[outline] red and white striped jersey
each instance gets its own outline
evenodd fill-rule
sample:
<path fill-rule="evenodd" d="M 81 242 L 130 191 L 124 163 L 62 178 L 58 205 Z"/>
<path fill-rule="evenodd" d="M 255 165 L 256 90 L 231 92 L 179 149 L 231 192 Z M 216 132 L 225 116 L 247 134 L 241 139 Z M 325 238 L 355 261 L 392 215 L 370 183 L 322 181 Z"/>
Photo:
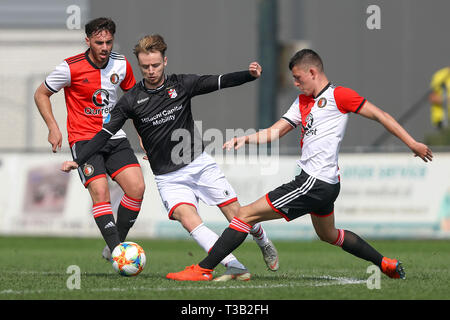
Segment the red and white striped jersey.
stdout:
<path fill-rule="evenodd" d="M 85 52 L 66 59 L 46 78 L 45 85 L 51 92 L 55 93 L 64 88 L 65 99 L 67 110 L 67 122 L 68 140 L 71 147 L 75 142 L 83 140 L 90 140 L 96 133 L 102 129 L 104 123 L 110 122 L 110 112 L 114 107 L 118 99 L 118 89 L 119 85 L 124 91 L 131 89 L 136 83 L 131 66 L 124 56 L 115 52 L 111 52 L 108 62 L 104 67 L 100 68 L 95 65 L 90 59 L 88 55 L 89 49 Z M 120 130 L 111 138 L 113 139 L 126 137 L 124 130 Z"/>
<path fill-rule="evenodd" d="M 338 154 L 342 140 L 344 136 L 349 112 L 358 113 L 366 101 L 363 97 L 359 96 L 354 90 L 340 86 L 335 86 L 329 83 L 316 97 L 300 94 L 286 113 L 281 117 L 295 127 L 301 124 L 301 157 L 297 163 L 305 172 L 314 177 L 328 183 L 334 184 L 339 182 Z"/>

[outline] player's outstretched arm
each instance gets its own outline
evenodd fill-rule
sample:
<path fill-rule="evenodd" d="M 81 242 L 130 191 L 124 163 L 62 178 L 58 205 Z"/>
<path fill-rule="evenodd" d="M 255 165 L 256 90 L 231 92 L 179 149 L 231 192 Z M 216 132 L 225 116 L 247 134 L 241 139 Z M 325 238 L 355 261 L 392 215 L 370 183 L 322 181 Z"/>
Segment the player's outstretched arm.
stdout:
<path fill-rule="evenodd" d="M 220 84 L 219 88 L 226 88 L 238 86 L 251 81 L 257 79 L 261 76 L 262 72 L 262 68 L 258 62 L 253 62 L 249 64 L 248 71 L 233 72 L 222 75 L 219 82 Z"/>
<path fill-rule="evenodd" d="M 244 136 L 240 137 L 235 137 L 231 139 L 224 143 L 223 149 L 231 150 L 233 148 L 237 150 L 241 147 L 246 144 L 259 144 L 268 143 L 276 140 L 282 137 L 294 128 L 286 120 L 281 119 L 268 128 L 264 129 L 257 132 L 251 135 Z"/>
<path fill-rule="evenodd" d="M 359 114 L 365 117 L 376 121 L 380 123 L 392 134 L 397 137 L 410 148 L 415 155 L 421 158 L 424 162 L 432 161 L 433 155 L 431 149 L 426 145 L 417 141 L 388 113 L 380 109 L 370 102 L 366 100 L 366 102 L 359 112 Z"/>
<path fill-rule="evenodd" d="M 255 80 L 261 76 L 262 68 L 258 62 L 251 62 L 247 70 L 228 73 L 220 75 L 205 75 L 201 76 L 191 75 L 185 75 L 185 84 L 191 97 L 192 97 L 209 93 L 222 89 L 239 86 Z"/>
<path fill-rule="evenodd" d="M 61 149 L 62 141 L 62 135 L 57 123 L 54 117 L 52 110 L 52 106 L 50 100 L 50 96 L 54 93 L 47 89 L 45 85 L 42 83 L 35 92 L 34 97 L 35 102 L 38 109 L 48 128 L 49 132 L 48 137 L 48 141 L 51 145 L 54 153 Z"/>

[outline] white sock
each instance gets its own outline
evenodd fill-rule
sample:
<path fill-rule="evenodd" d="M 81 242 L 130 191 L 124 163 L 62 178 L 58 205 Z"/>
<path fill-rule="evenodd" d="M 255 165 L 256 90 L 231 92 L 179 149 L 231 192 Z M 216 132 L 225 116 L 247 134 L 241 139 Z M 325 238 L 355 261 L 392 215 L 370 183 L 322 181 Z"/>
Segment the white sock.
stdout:
<path fill-rule="evenodd" d="M 253 237 L 253 238 L 260 247 L 262 247 L 267 244 L 269 240 L 265 232 L 260 223 L 258 223 L 254 225 L 250 231 L 250 233 Z"/>
<path fill-rule="evenodd" d="M 218 239 L 218 235 L 202 223 L 194 229 L 190 234 L 199 245 L 208 253 Z M 241 264 L 233 254 L 230 254 L 224 258 L 221 262 L 222 265 L 227 266 L 231 266 L 242 269 L 245 269 L 245 266 Z"/>

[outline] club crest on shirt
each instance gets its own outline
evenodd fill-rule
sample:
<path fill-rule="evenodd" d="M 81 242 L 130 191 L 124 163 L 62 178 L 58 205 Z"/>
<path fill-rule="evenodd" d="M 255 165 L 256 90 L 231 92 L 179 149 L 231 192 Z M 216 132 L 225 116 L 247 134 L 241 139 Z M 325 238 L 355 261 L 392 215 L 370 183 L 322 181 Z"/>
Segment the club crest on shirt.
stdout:
<path fill-rule="evenodd" d="M 89 164 L 85 164 L 83 168 L 83 172 L 85 176 L 89 177 L 90 176 L 94 173 L 94 168 L 93 166 Z"/>
<path fill-rule="evenodd" d="M 173 99 L 177 97 L 177 93 L 175 89 L 171 88 L 173 89 L 169 89 L 168 92 L 168 94 L 171 99 Z"/>
<path fill-rule="evenodd" d="M 327 99 L 324 97 L 323 97 L 319 99 L 318 103 L 318 107 L 321 108 L 325 107 L 327 103 Z"/>
<path fill-rule="evenodd" d="M 119 81 L 119 77 L 117 73 L 113 73 L 110 77 L 110 80 L 112 84 L 117 84 Z"/>

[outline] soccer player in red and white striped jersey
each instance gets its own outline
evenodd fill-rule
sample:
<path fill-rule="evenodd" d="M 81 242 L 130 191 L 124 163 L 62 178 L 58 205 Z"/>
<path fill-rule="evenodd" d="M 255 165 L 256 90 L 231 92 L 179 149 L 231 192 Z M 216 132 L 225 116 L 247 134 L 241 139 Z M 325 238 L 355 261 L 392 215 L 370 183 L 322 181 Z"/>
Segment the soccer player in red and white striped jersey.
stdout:
<path fill-rule="evenodd" d="M 424 144 L 416 141 L 396 120 L 351 89 L 331 84 L 324 73 L 323 63 L 319 55 L 312 50 L 305 49 L 296 53 L 291 59 L 289 66 L 294 79 L 294 83 L 302 92 L 281 119 L 268 128 L 251 135 L 232 139 L 224 144 L 224 149 L 239 148 L 245 144 L 267 143 L 282 137 L 297 126 L 301 126 L 301 157 L 297 163 L 302 172 L 292 181 L 276 188 L 249 205 L 240 208 L 238 213 L 210 251 L 208 256 L 198 264 L 179 272 L 168 274 L 166 278 L 183 281 L 199 281 L 212 279 L 211 273 L 222 257 L 230 253 L 244 241 L 253 225 L 264 221 L 283 218 L 289 221 L 309 213 L 315 230 L 321 240 L 341 248 L 348 253 L 377 265 L 390 278 L 405 278 L 405 273 L 399 260 L 385 257 L 352 231 L 335 228 L 334 211 L 334 203 L 339 193 L 340 185 L 338 162 L 339 149 L 344 135 L 349 113 L 355 113 L 378 122 L 410 148 L 414 155 L 427 162 L 432 160 L 432 151 Z"/>
<path fill-rule="evenodd" d="M 54 153 L 61 149 L 62 135 L 52 112 L 51 96 L 63 88 L 67 111 L 67 122 L 68 140 L 74 160 L 83 148 L 83 147 L 111 118 L 110 113 L 118 100 L 119 88 L 126 92 L 136 84 L 131 66 L 125 56 L 112 51 L 116 26 L 110 18 L 96 18 L 85 25 L 86 37 L 85 39 L 88 49 L 84 52 L 66 59 L 51 72 L 35 92 L 35 102 L 49 130 L 48 140 Z M 101 151 L 90 158 L 78 171 L 83 185 L 89 190 L 93 203 L 93 216 L 107 244 L 102 255 L 108 259 L 115 246 L 124 241 L 139 213 L 145 187 L 140 165 L 127 139 L 124 131 L 120 130 L 112 137 Z M 117 225 L 112 212 L 110 196 L 106 174 L 118 183 L 124 192 L 117 214 Z"/>

